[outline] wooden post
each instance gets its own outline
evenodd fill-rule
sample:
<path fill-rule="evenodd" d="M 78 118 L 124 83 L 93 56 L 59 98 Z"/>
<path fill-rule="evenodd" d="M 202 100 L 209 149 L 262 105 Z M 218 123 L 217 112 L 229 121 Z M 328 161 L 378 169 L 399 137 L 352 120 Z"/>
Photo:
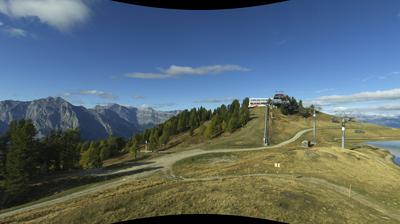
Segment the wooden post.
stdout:
<path fill-rule="evenodd" d="M 348 197 L 350 198 L 351 196 L 351 183 L 349 187 Z"/>

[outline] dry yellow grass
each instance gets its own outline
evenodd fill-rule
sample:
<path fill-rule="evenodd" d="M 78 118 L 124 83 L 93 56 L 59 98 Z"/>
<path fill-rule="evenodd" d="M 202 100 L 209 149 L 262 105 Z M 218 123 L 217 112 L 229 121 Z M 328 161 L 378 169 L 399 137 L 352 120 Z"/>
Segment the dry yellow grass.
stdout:
<path fill-rule="evenodd" d="M 246 126 L 232 133 L 224 133 L 220 136 L 210 140 L 205 138 L 199 134 L 199 130 L 195 130 L 195 135 L 191 136 L 187 133 L 178 136 L 173 138 L 173 142 L 183 142 L 168 150 L 173 151 L 188 150 L 196 148 L 206 149 L 233 148 L 259 147 L 263 145 L 264 126 L 265 118 L 265 108 L 255 108 L 251 110 L 251 119 Z M 276 144 L 285 141 L 300 131 L 312 127 L 312 117 L 307 118 L 297 115 L 292 115 L 286 116 L 280 113 L 279 109 L 272 109 L 273 119 L 270 120 L 270 138 L 271 144 Z M 371 139 L 400 139 L 400 129 L 386 127 L 370 124 L 358 122 L 348 122 L 346 135 L 348 139 L 349 147 L 356 143 L 362 142 Z M 341 130 L 341 123 L 332 123 L 332 116 L 321 113 L 318 114 L 317 127 L 318 128 L 317 137 L 318 142 L 323 146 L 340 146 Z M 303 139 L 312 140 L 312 133 L 308 133 L 305 137 L 297 141 L 296 143 L 298 146 Z M 357 128 L 365 131 L 365 133 L 354 133 Z"/>
<path fill-rule="evenodd" d="M 179 161 L 173 168 L 175 175 L 185 177 L 179 180 L 166 179 L 161 173 L 148 178 L 131 181 L 118 187 L 75 199 L 50 207 L 42 208 L 8 217 L 4 222 L 61 223 L 107 223 L 142 217 L 171 214 L 211 213 L 249 216 L 265 218 L 293 223 L 400 223 L 400 194 L 398 181 L 400 177 L 400 168 L 393 164 L 388 153 L 382 150 L 363 147 L 352 150 L 337 148 L 340 142 L 334 139 L 341 136 L 340 124 L 332 123 L 330 115 L 320 114 L 318 121 L 318 146 L 311 149 L 299 148 L 302 139 L 312 140 L 310 132 L 297 141 L 286 147 L 247 152 L 217 153 L 207 154 Z M 262 140 L 264 124 L 264 108 L 252 110 L 252 119 L 246 126 L 231 134 L 227 133 L 213 140 L 206 140 L 196 132 L 195 136 L 189 136 L 187 132 L 178 136 L 172 140 L 185 142 L 167 150 L 172 152 L 198 148 L 211 150 L 221 148 L 241 148 L 262 146 Z M 306 119 L 299 116 L 284 116 L 275 110 L 271 136 L 272 143 L 277 143 L 288 139 L 300 130 L 310 128 L 312 123 L 311 118 Z M 349 141 L 351 146 L 366 139 L 377 139 L 383 136 L 393 138 L 400 136 L 400 130 L 382 127 L 374 125 L 351 122 L 348 126 L 348 137 L 359 139 Z M 365 134 L 354 133 L 354 129 L 363 129 Z M 346 194 L 351 183 L 351 198 Z M 281 163 L 281 168 L 275 168 L 273 163 Z M 110 165 L 116 161 L 110 161 Z"/>
<path fill-rule="evenodd" d="M 342 149 L 334 147 L 323 147 L 310 150 L 297 147 L 272 149 L 256 152 L 245 152 L 214 154 L 203 155 L 186 159 L 179 162 L 174 166 L 174 171 L 177 176 L 193 177 L 202 177 L 249 174 L 255 173 L 284 174 L 299 176 L 313 177 L 323 179 L 335 184 L 346 187 L 351 184 L 354 191 L 372 198 L 377 201 L 400 211 L 400 194 L 399 190 L 400 171 L 400 167 L 395 165 L 389 158 L 388 154 L 381 150 L 376 150 L 364 148 L 359 148 L 355 150 Z M 281 168 L 275 168 L 273 163 L 281 163 Z"/>
<path fill-rule="evenodd" d="M 315 184 L 281 178 L 261 177 L 235 177 L 218 180 L 202 181 L 166 181 L 159 177 L 153 177 L 145 180 L 135 181 L 115 189 L 88 197 L 82 198 L 57 206 L 15 216 L 11 219 L 3 221 L 42 223 L 109 223 L 133 218 L 173 214 L 228 214 L 258 217 L 295 223 L 397 223 L 391 219 L 368 207 L 332 190 L 322 188 Z"/>
<path fill-rule="evenodd" d="M 224 133 L 216 138 L 212 139 L 207 139 L 200 134 L 199 133 L 199 129 L 195 130 L 195 135 L 190 137 L 188 133 L 176 137 L 173 141 L 179 141 L 183 142 L 170 150 L 172 151 L 187 150 L 195 148 L 209 149 L 228 148 L 234 148 L 257 147 L 263 146 L 264 125 L 265 117 L 265 108 L 255 108 L 251 110 L 251 120 L 247 123 L 245 127 L 239 129 L 232 133 Z M 284 116 L 276 109 L 273 110 L 274 117 L 271 121 L 271 130 L 270 139 L 272 144 L 276 144 L 288 139 L 301 130 L 311 127 L 311 118 L 305 119 L 298 115 L 288 116 Z"/>

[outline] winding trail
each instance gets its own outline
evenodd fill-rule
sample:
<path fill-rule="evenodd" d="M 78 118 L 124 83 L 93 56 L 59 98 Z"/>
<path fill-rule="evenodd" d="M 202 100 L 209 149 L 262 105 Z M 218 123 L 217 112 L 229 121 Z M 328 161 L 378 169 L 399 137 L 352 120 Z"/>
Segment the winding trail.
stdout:
<path fill-rule="evenodd" d="M 123 175 L 127 174 L 121 178 L 109 181 L 106 183 L 101 183 L 95 186 L 51 200 L 38 203 L 3 213 L 0 214 L 0 219 L 20 213 L 60 203 L 83 196 L 119 186 L 131 180 L 144 177 L 150 176 L 160 171 L 164 173 L 166 178 L 179 180 L 187 182 L 196 181 L 210 181 L 231 178 L 238 178 L 255 176 L 270 177 L 276 177 L 294 180 L 294 176 L 290 174 L 258 174 L 236 175 L 218 176 L 199 178 L 194 178 L 176 177 L 173 173 L 172 166 L 179 161 L 187 158 L 204 154 L 217 153 L 234 152 L 255 151 L 281 147 L 294 142 L 306 133 L 312 131 L 312 129 L 305 129 L 297 133 L 291 138 L 276 145 L 252 148 L 230 149 L 223 149 L 207 150 L 197 149 L 168 154 L 150 160 L 145 163 L 138 165 L 123 169 L 115 170 L 101 170 L 103 171 L 91 175 L 100 176 L 105 176 L 119 174 Z M 376 210 L 383 214 L 385 216 L 400 221 L 400 212 L 381 205 L 373 200 L 354 191 L 352 191 L 351 199 Z M 348 188 L 332 183 L 323 179 L 311 177 L 305 177 L 301 176 L 301 178 L 295 178 L 296 181 L 306 182 L 309 184 L 314 184 L 337 192 L 346 196 L 348 195 Z"/>
<path fill-rule="evenodd" d="M 172 166 L 180 160 L 204 154 L 215 153 L 254 151 L 281 147 L 293 143 L 306 133 L 312 131 L 312 129 L 305 129 L 297 133 L 291 138 L 276 145 L 252 148 L 230 149 L 222 149 L 208 150 L 196 149 L 168 154 L 155 158 L 144 163 L 130 167 L 116 170 L 104 170 L 91 175 L 100 176 L 105 176 L 119 174 L 126 174 L 123 178 L 119 178 L 73 193 L 61 197 L 20 208 L 0 214 L 0 220 L 6 217 L 12 216 L 20 213 L 57 204 L 101 191 L 116 187 L 135 179 L 149 176 L 161 171 L 169 178 L 186 182 L 199 181 L 210 181 L 231 178 L 238 178 L 258 176 L 259 177 L 276 177 L 294 180 L 293 174 L 267 174 L 263 173 L 259 174 L 231 175 L 196 178 L 176 177 L 173 173 Z M 382 214 L 383 218 L 389 217 L 400 222 L 400 212 L 382 205 L 379 203 L 365 196 L 358 193 L 353 190 L 351 195 L 351 199 L 376 210 Z M 305 182 L 309 184 L 314 184 L 337 192 L 346 196 L 348 195 L 348 188 L 335 184 L 323 179 L 312 177 L 308 177 L 301 176 L 301 178 L 296 177 L 296 181 Z"/>
<path fill-rule="evenodd" d="M 155 158 L 141 165 L 135 165 L 128 168 L 116 170 L 102 170 L 102 172 L 91 175 L 98 176 L 107 176 L 119 174 L 127 174 L 123 178 L 107 181 L 107 183 L 99 183 L 99 184 L 89 188 L 53 199 L 26 206 L 2 213 L 0 213 L 0 219 L 20 213 L 60 203 L 83 196 L 119 186 L 131 180 L 149 176 L 161 171 L 167 175 L 168 177 L 176 179 L 172 172 L 172 167 L 177 161 L 199 155 L 212 153 L 231 152 L 253 151 L 281 147 L 287 145 L 296 141 L 305 133 L 312 131 L 312 129 L 305 129 L 297 133 L 291 138 L 276 145 L 252 148 L 232 149 L 225 149 L 207 150 L 197 149 L 168 154 L 166 155 Z"/>

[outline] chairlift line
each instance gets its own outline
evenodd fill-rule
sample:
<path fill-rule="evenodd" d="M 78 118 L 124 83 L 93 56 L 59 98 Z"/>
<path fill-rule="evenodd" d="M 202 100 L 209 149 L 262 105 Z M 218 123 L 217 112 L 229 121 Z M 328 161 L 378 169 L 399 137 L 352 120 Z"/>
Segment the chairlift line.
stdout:
<path fill-rule="evenodd" d="M 336 111 L 334 112 L 338 115 L 337 116 L 341 118 L 341 129 L 342 133 L 341 142 L 341 148 L 344 149 L 345 147 L 346 135 L 345 137 L 346 131 L 346 123 L 350 120 L 351 116 L 351 112 L 339 111 L 341 112 Z"/>

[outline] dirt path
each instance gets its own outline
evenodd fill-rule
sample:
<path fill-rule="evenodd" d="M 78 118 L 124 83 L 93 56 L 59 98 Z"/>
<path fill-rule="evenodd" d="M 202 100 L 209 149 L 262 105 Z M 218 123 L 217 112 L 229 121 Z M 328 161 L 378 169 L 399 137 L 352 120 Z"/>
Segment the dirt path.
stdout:
<path fill-rule="evenodd" d="M 3 213 L 0 214 L 0 219 L 20 213 L 35 209 L 53 205 L 59 203 L 60 203 L 86 195 L 119 186 L 127 181 L 142 177 L 149 176 L 157 172 L 162 171 L 168 175 L 174 177 L 173 173 L 171 171 L 173 164 L 180 160 L 194 156 L 211 153 L 230 152 L 252 151 L 259 150 L 282 147 L 283 146 L 294 142 L 304 134 L 311 131 L 313 129 L 306 129 L 297 133 L 290 139 L 276 145 L 270 146 L 253 148 L 231 149 L 204 150 L 198 149 L 169 154 L 155 158 L 147 163 L 123 169 L 111 171 L 109 170 L 105 170 L 101 173 L 95 174 L 97 176 L 103 176 L 127 173 L 127 175 L 122 178 L 114 180 L 113 181 L 97 185 L 90 188 L 54 199 L 27 206 Z"/>
<path fill-rule="evenodd" d="M 106 175 L 110 175 L 122 173 L 132 173 L 122 178 L 105 183 L 74 193 L 51 200 L 35 204 L 0 214 L 0 219 L 9 216 L 35 209 L 53 205 L 59 203 L 63 202 L 100 191 L 116 187 L 131 180 L 152 175 L 157 172 L 161 171 L 165 173 L 167 177 L 184 181 L 209 181 L 230 178 L 240 178 L 250 176 L 257 176 L 276 177 L 290 179 L 309 183 L 333 190 L 346 196 L 348 195 L 348 188 L 334 184 L 323 179 L 308 177 L 294 178 L 294 176 L 289 174 L 259 174 L 237 175 L 222 176 L 199 178 L 191 178 L 177 177 L 173 174 L 172 167 L 175 163 L 183 159 L 199 155 L 213 153 L 235 152 L 252 151 L 276 148 L 284 146 L 294 142 L 306 133 L 311 131 L 313 129 L 307 129 L 299 132 L 290 139 L 276 145 L 264 147 L 235 149 L 227 149 L 205 150 L 197 149 L 164 155 L 156 158 L 140 165 L 133 166 L 125 169 L 106 171 L 95 174 L 101 176 Z M 385 216 L 400 221 L 400 212 L 385 207 L 367 197 L 360 194 L 352 190 L 351 199 L 374 209 L 380 212 Z"/>

